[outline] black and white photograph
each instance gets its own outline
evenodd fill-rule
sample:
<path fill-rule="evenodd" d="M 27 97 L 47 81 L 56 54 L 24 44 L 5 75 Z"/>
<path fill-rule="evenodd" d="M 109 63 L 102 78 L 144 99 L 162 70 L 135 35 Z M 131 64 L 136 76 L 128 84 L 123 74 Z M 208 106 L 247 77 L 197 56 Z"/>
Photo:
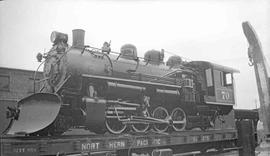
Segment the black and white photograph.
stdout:
<path fill-rule="evenodd" d="M 0 0 L 0 156 L 7 156 L 270 156 L 270 1 L 266 0 Z"/>

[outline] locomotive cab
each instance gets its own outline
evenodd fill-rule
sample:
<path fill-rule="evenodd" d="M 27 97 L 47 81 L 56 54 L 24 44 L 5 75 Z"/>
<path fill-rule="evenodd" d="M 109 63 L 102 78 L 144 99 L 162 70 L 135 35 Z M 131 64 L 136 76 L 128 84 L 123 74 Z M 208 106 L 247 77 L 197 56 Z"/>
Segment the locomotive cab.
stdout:
<path fill-rule="evenodd" d="M 200 70 L 199 70 L 202 76 L 202 89 L 205 93 L 204 96 L 204 100 L 206 104 L 213 105 L 218 105 L 231 106 L 235 105 L 234 89 L 233 78 L 233 73 L 239 73 L 239 71 L 231 68 L 204 61 L 194 61 L 190 63 L 197 66 Z"/>

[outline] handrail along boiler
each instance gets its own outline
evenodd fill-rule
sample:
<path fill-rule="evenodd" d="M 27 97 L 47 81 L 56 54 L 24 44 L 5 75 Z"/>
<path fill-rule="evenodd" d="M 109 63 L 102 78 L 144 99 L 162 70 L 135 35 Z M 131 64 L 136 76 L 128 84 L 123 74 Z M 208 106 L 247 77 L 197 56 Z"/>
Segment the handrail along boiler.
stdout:
<path fill-rule="evenodd" d="M 164 55 L 164 51 L 150 50 L 146 52 L 143 59 L 137 56 L 137 50 L 135 46 L 131 44 L 126 44 L 121 47 L 120 53 L 112 52 L 110 48 L 110 43 L 105 42 L 101 49 L 84 45 L 84 30 L 78 29 L 73 30 L 73 46 L 67 45 L 68 37 L 65 33 L 54 32 L 50 35 L 53 46 L 49 52 L 36 55 L 40 62 L 44 57 L 44 82 L 40 92 L 29 96 L 19 101 L 17 109 L 10 111 L 11 123 L 6 132 L 8 134 L 53 135 L 58 135 L 63 133 L 72 127 L 82 127 L 96 133 L 104 133 L 108 131 L 115 134 L 119 134 L 125 131 L 145 132 L 151 129 L 161 133 L 168 131 L 180 131 L 198 128 L 205 130 L 214 126 L 214 122 L 221 117 L 230 113 L 235 102 L 234 96 L 233 79 L 233 73 L 238 71 L 230 68 L 204 61 L 193 61 L 189 62 L 183 61 L 181 57 L 177 56 L 171 56 L 165 64 L 163 61 Z"/>

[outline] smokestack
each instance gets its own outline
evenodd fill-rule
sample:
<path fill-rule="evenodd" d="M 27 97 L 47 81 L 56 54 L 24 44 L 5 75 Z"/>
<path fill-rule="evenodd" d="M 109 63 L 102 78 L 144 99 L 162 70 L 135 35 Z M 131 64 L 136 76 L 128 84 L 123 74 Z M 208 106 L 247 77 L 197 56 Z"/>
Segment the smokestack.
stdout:
<path fill-rule="evenodd" d="M 72 46 L 78 48 L 84 48 L 84 39 L 85 31 L 82 29 L 74 29 L 73 31 L 72 29 L 73 37 L 73 42 Z"/>

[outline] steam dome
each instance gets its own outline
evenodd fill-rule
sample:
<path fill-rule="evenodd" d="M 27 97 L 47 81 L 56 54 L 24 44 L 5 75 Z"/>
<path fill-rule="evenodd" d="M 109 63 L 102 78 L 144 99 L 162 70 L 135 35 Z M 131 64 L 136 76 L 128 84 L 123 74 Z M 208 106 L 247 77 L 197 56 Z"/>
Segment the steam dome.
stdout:
<path fill-rule="evenodd" d="M 162 51 L 154 50 L 150 50 L 146 52 L 144 56 L 144 60 L 150 64 L 153 64 L 158 65 L 162 63 L 163 63 L 164 56 L 164 52 Z"/>
<path fill-rule="evenodd" d="M 135 46 L 131 44 L 126 44 L 122 46 L 120 50 L 121 54 L 121 56 L 119 57 L 126 59 L 133 60 L 137 59 L 137 50 L 136 46 Z"/>

